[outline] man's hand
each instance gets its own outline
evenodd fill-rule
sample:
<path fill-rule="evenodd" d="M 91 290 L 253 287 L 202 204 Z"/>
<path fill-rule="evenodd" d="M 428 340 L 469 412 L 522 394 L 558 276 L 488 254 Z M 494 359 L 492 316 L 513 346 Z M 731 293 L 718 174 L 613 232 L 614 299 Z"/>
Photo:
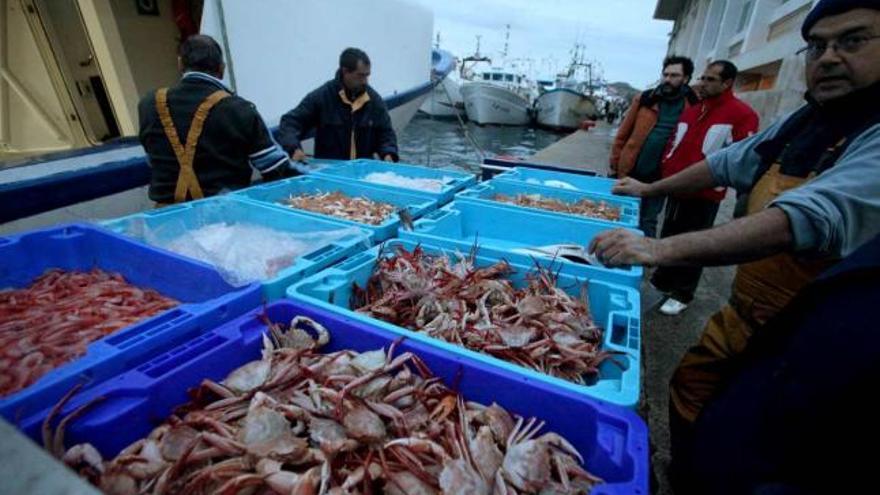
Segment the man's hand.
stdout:
<path fill-rule="evenodd" d="M 647 238 L 625 229 L 617 229 L 600 232 L 591 242 L 588 249 L 588 253 L 594 253 L 602 264 L 611 267 L 629 265 L 657 266 L 661 262 L 659 251 L 659 241 L 652 238 Z"/>
<path fill-rule="evenodd" d="M 388 154 L 384 156 L 384 161 L 389 162 L 393 162 L 393 156 L 390 154 Z"/>
<path fill-rule="evenodd" d="M 643 183 L 630 177 L 626 177 L 621 179 L 613 186 L 612 191 L 613 194 L 638 197 L 645 197 L 649 195 L 650 184 Z"/>
<path fill-rule="evenodd" d="M 297 148 L 291 156 L 291 160 L 298 162 L 306 163 L 307 159 L 307 156 L 303 150 L 299 148 Z"/>

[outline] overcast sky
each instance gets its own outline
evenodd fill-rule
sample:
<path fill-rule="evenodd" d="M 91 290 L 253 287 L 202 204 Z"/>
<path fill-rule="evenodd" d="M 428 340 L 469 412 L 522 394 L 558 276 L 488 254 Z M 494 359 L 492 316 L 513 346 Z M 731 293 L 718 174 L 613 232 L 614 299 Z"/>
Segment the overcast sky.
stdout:
<path fill-rule="evenodd" d="M 476 44 L 476 35 L 481 35 L 481 52 L 491 57 L 498 57 L 503 47 L 505 24 L 511 24 L 509 56 L 516 58 L 529 58 L 535 60 L 535 67 L 545 76 L 550 75 L 554 58 L 560 71 L 566 67 L 571 58 L 571 49 L 576 41 L 585 44 L 586 59 L 598 62 L 608 82 L 625 81 L 639 88 L 643 88 L 657 80 L 660 72 L 660 62 L 665 54 L 671 22 L 654 20 L 652 16 L 656 5 L 656 0 L 413 0 L 435 11 L 434 30 L 441 33 L 441 47 L 460 57 L 472 54 Z"/>

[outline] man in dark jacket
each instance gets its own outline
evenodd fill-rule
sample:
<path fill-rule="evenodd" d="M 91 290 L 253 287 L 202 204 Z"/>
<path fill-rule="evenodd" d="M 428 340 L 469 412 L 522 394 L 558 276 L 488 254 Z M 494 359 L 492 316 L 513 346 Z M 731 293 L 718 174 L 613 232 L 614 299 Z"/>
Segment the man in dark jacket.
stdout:
<path fill-rule="evenodd" d="M 806 287 L 778 316 L 757 330 L 744 354 L 732 364 L 730 381 L 702 411 L 695 425 L 692 456 L 678 461 L 685 463 L 676 493 L 751 494 L 864 493 L 873 491 L 877 455 L 872 450 L 880 439 L 880 425 L 870 401 L 880 376 L 880 334 L 874 309 L 880 298 L 880 239 L 879 235 Z"/>
<path fill-rule="evenodd" d="M 193 35 L 181 44 L 178 63 L 183 75 L 176 86 L 161 89 L 142 98 L 139 104 L 139 138 L 147 154 L 151 170 L 149 197 L 160 206 L 214 195 L 226 191 L 250 186 L 253 170 L 258 171 L 266 181 L 296 174 L 286 154 L 273 139 L 261 117 L 252 103 L 235 95 L 222 82 L 224 67 L 220 45 L 206 35 Z"/>
<path fill-rule="evenodd" d="M 398 161 L 397 141 L 387 109 L 380 95 L 367 84 L 370 73 L 370 60 L 366 53 L 356 48 L 348 48 L 341 53 L 336 77 L 307 95 L 296 108 L 282 116 L 279 129 L 279 142 L 295 161 L 305 161 L 306 156 L 301 145 L 311 131 L 315 131 L 314 157 L 318 158 L 341 159 L 372 158 L 376 155 L 387 161 Z"/>

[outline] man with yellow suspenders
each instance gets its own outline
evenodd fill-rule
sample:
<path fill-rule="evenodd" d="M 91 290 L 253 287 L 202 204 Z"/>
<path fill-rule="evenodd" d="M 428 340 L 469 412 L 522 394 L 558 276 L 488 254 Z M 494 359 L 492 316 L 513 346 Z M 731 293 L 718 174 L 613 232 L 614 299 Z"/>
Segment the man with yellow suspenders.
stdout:
<path fill-rule="evenodd" d="M 148 156 L 151 168 L 150 197 L 159 206 L 212 196 L 221 192 L 250 186 L 253 169 L 260 173 L 265 181 L 296 174 L 286 154 L 275 142 L 253 104 L 231 93 L 221 80 L 224 69 L 221 50 L 218 43 L 206 35 L 193 35 L 181 44 L 178 63 L 183 75 L 178 84 L 170 88 L 162 88 L 144 97 L 139 104 L 140 140 Z"/>
<path fill-rule="evenodd" d="M 875 0 L 820 0 L 804 21 L 802 33 L 808 45 L 801 51 L 806 61 L 807 104 L 788 117 L 753 136 L 716 153 L 680 173 L 649 185 L 627 178 L 616 185 L 615 193 L 638 196 L 657 196 L 727 185 L 750 193 L 747 216 L 714 228 L 657 240 L 635 236 L 619 229 L 601 234 L 589 247 L 607 265 L 641 264 L 648 266 L 706 266 L 739 263 L 729 303 L 710 319 L 699 342 L 685 354 L 670 382 L 670 423 L 674 465 L 676 456 L 685 456 L 693 424 L 702 408 L 728 379 L 731 361 L 742 353 L 754 331 L 782 309 L 804 285 L 880 232 L 880 4 Z"/>

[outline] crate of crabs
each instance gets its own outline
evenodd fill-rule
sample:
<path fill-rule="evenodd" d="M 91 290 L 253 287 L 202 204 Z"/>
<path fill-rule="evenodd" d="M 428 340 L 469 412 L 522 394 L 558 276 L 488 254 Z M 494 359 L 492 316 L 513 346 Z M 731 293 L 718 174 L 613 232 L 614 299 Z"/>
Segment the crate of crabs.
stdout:
<path fill-rule="evenodd" d="M 437 198 L 415 191 L 400 191 L 359 182 L 308 175 L 254 186 L 238 191 L 235 195 L 263 205 L 278 207 L 347 223 L 372 232 L 372 242 L 376 243 L 397 236 L 402 223 L 406 224 L 437 208 Z"/>
<path fill-rule="evenodd" d="M 483 182 L 457 194 L 456 202 L 464 201 L 503 206 L 512 209 L 522 209 L 554 215 L 575 217 L 603 223 L 617 227 L 637 228 L 639 215 L 639 200 L 635 198 L 601 194 L 588 191 L 577 191 L 522 182 L 505 181 L 496 178 L 489 181 Z M 516 225 L 511 224 L 509 228 L 516 229 Z"/>
<path fill-rule="evenodd" d="M 392 163 L 378 160 L 358 159 L 345 162 L 334 163 L 314 171 L 311 175 L 359 182 L 399 191 L 416 192 L 430 195 L 438 200 L 441 205 L 452 200 L 455 194 L 477 182 L 475 175 L 459 170 L 433 168 L 401 163 Z"/>
<path fill-rule="evenodd" d="M 104 384 L 73 392 L 62 402 L 20 426 L 35 440 L 45 431 L 46 447 L 107 493 L 201 493 L 456 494 L 527 493 L 616 494 L 647 493 L 647 428 L 633 412 L 508 373 L 498 369 L 323 309 L 283 299 L 215 329 Z"/>
<path fill-rule="evenodd" d="M 476 247 L 465 253 L 404 240 L 392 240 L 295 284 L 288 289 L 288 298 L 304 301 L 359 321 L 458 353 L 467 358 L 502 368 L 508 372 L 627 407 L 634 407 L 638 401 L 640 376 L 640 294 L 633 288 L 597 280 L 588 282 L 573 275 L 555 272 L 553 263 L 541 260 L 531 264 L 508 262 L 495 251 L 484 252 Z"/>

